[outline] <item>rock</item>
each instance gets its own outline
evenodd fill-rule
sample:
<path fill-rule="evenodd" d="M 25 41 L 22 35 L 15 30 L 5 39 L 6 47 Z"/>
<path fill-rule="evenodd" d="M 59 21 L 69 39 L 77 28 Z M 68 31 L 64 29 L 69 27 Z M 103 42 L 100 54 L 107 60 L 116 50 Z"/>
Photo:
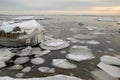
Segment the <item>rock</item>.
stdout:
<path fill-rule="evenodd" d="M 23 64 L 29 61 L 29 57 L 21 57 L 17 58 L 14 62 L 16 64 Z"/>
<path fill-rule="evenodd" d="M 69 62 L 65 59 L 53 59 L 52 61 L 52 65 L 56 67 L 67 69 L 73 69 L 77 68 L 77 66 Z"/>
<path fill-rule="evenodd" d="M 43 64 L 45 61 L 43 58 L 35 58 L 31 60 L 31 63 L 35 65 Z"/>

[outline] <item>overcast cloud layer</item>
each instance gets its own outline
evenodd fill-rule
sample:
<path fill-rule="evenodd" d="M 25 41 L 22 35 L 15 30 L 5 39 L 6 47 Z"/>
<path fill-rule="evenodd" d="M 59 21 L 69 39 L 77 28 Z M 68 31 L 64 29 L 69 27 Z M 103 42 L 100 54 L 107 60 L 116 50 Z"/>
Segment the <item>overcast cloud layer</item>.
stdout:
<path fill-rule="evenodd" d="M 114 14 L 119 15 L 120 13 L 120 0 L 0 0 L 0 12 L 1 14 L 5 13 L 7 14 L 8 12 L 8 14 L 13 12 L 17 14 L 27 14 L 28 12 L 28 11 L 34 14 L 47 14 L 45 13 L 50 14 L 109 14 L 107 13 L 112 14 Z"/>

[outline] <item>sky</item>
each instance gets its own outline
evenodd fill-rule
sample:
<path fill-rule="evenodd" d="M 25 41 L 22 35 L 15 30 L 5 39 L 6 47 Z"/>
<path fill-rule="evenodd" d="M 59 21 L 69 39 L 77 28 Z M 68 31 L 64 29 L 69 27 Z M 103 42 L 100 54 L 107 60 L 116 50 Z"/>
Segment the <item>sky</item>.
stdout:
<path fill-rule="evenodd" d="M 45 14 L 49 15 L 58 14 L 63 15 L 61 14 L 66 15 L 120 15 L 120 0 L 0 0 L 0 14 L 31 14 L 38 15 L 40 14 L 47 15 Z"/>

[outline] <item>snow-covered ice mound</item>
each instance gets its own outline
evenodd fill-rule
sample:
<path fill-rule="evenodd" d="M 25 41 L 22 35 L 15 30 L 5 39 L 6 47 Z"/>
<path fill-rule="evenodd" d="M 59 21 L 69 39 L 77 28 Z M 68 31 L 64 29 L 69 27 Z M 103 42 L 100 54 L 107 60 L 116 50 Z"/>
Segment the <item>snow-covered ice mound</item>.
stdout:
<path fill-rule="evenodd" d="M 60 39 L 50 39 L 52 40 L 47 40 L 44 42 L 40 44 L 40 47 L 44 49 L 55 50 L 57 50 L 65 48 L 69 46 L 70 44 L 66 41 L 64 41 Z"/>
<path fill-rule="evenodd" d="M 100 58 L 101 62 L 102 62 L 113 65 L 120 65 L 120 59 L 119 58 L 107 55 L 105 55 Z"/>
<path fill-rule="evenodd" d="M 72 48 L 70 50 L 70 54 L 66 55 L 66 58 L 71 60 L 78 61 L 89 60 L 95 58 L 95 57 L 92 52 L 91 49 L 90 49 L 86 46 L 72 46 Z"/>
<path fill-rule="evenodd" d="M 97 66 L 107 73 L 111 76 L 115 78 L 120 78 L 120 68 L 115 66 L 110 65 L 102 62 L 100 62 Z"/>
<path fill-rule="evenodd" d="M 82 80 L 82 79 L 75 77 L 63 75 L 54 75 L 56 76 L 52 76 L 43 78 L 32 78 L 24 79 L 20 79 L 8 77 L 7 76 L 5 77 L 0 77 L 0 80 Z"/>
<path fill-rule="evenodd" d="M 76 65 L 69 62 L 65 59 L 53 59 L 52 61 L 52 65 L 56 67 L 67 69 L 74 69 L 78 67 Z"/>

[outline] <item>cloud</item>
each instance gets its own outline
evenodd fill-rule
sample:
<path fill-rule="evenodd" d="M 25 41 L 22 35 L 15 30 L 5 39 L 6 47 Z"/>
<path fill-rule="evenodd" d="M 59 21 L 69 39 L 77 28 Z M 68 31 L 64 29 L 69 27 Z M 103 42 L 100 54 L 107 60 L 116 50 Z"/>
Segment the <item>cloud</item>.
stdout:
<path fill-rule="evenodd" d="M 71 11 L 77 11 L 76 13 L 80 11 L 84 12 L 88 11 L 86 12 L 93 11 L 103 11 L 104 13 L 104 10 L 111 11 L 115 10 L 114 11 L 120 10 L 119 5 L 120 7 L 120 0 L 0 0 L 0 13 L 5 11 L 9 12 L 7 11 L 19 11 L 17 12 L 22 11 L 24 12 L 29 11 L 35 11 L 33 12 L 40 11 L 38 12 L 42 11 L 40 12 L 45 11 L 43 12 L 47 11 L 45 12 L 50 11 L 54 12 L 57 11 L 55 12 L 59 11 L 58 12 L 62 11 L 60 12 L 66 11 L 66 13 L 70 12 Z"/>

